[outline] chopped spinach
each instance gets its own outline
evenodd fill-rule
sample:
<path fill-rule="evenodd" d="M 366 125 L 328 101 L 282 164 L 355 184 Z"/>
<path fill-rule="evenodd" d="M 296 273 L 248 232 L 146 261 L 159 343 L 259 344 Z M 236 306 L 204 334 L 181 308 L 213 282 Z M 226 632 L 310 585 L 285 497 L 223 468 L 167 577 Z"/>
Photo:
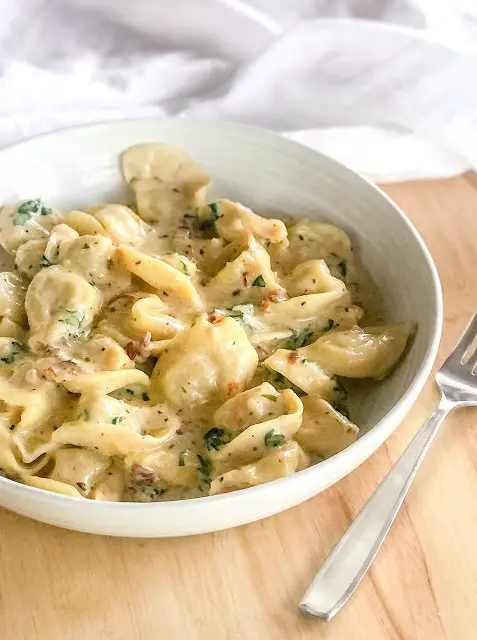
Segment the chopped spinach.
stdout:
<path fill-rule="evenodd" d="M 314 333 L 309 329 L 303 329 L 294 331 L 292 335 L 287 340 L 283 347 L 291 350 L 295 350 L 304 346 L 308 344 Z"/>
<path fill-rule="evenodd" d="M 190 276 L 190 271 L 188 267 L 187 263 L 182 260 L 181 259 L 182 268 L 183 266 L 183 271 L 185 275 Z"/>
<path fill-rule="evenodd" d="M 291 389 L 294 393 L 300 397 L 306 395 L 304 391 L 299 388 L 291 382 L 284 376 L 280 373 L 274 371 L 270 371 L 267 377 L 270 383 L 277 389 Z"/>
<path fill-rule="evenodd" d="M 112 419 L 112 424 L 115 425 L 122 423 L 124 420 L 124 416 L 117 416 Z"/>
<path fill-rule="evenodd" d="M 273 384 L 280 389 L 282 389 L 287 388 L 288 380 L 281 373 L 275 372 L 271 372 L 271 376 Z"/>
<path fill-rule="evenodd" d="M 215 222 L 221 217 L 218 212 L 218 203 L 214 202 L 209 204 L 208 206 L 211 212 L 209 217 L 201 220 L 198 223 L 198 229 L 203 232 L 209 235 L 213 236 L 216 230 L 215 226 Z"/>
<path fill-rule="evenodd" d="M 79 415 L 78 419 L 81 420 L 88 421 L 90 417 L 90 413 L 89 410 L 85 409 L 84 409 L 82 413 Z"/>
<path fill-rule="evenodd" d="M 49 261 L 49 260 L 43 253 L 42 258 L 40 263 L 40 267 L 44 268 L 52 266 L 53 263 Z"/>
<path fill-rule="evenodd" d="M 82 329 L 82 325 L 84 321 L 85 317 L 85 312 L 81 309 L 77 310 L 73 310 L 65 309 L 59 321 L 64 323 L 72 327 L 72 334 L 79 334 Z"/>
<path fill-rule="evenodd" d="M 142 400 L 146 402 L 150 401 L 150 397 L 148 393 L 144 392 L 142 392 Z"/>
<path fill-rule="evenodd" d="M 203 456 L 200 454 L 196 454 L 199 462 L 198 471 L 200 478 L 199 489 L 204 490 L 210 488 L 211 480 L 211 475 L 213 468 L 213 464 L 211 460 L 207 456 Z"/>
<path fill-rule="evenodd" d="M 276 402 L 277 402 L 278 397 L 270 394 L 262 394 L 262 397 L 271 401 Z"/>
<path fill-rule="evenodd" d="M 28 347 L 26 343 L 21 342 L 14 340 L 11 343 L 10 352 L 5 356 L 0 358 L 0 361 L 6 364 L 11 364 L 19 359 L 23 358 L 28 351 Z"/>
<path fill-rule="evenodd" d="M 334 324 L 334 320 L 330 319 L 328 319 L 328 323 L 325 329 L 325 331 L 327 331 L 333 329 L 335 322 Z"/>
<path fill-rule="evenodd" d="M 249 321 L 250 318 L 253 318 L 253 305 L 243 305 L 243 307 L 250 308 L 250 310 L 244 311 L 238 308 L 226 309 L 228 316 L 234 319 L 239 322 L 244 330 L 248 330 L 248 333 L 250 333 L 254 330 L 254 326 Z"/>
<path fill-rule="evenodd" d="M 252 286 L 261 287 L 266 287 L 266 283 L 265 280 L 261 274 L 260 275 L 256 277 L 252 284 Z"/>
<path fill-rule="evenodd" d="M 281 447 L 285 442 L 285 436 L 276 429 L 272 429 L 266 433 L 264 439 L 264 444 L 267 449 Z"/>
<path fill-rule="evenodd" d="M 185 457 L 185 451 L 184 451 L 180 453 L 179 457 L 178 466 L 183 467 L 181 466 L 185 466 L 185 460 L 184 455 Z"/>
<path fill-rule="evenodd" d="M 347 264 L 345 260 L 341 260 L 337 265 L 343 278 L 345 278 L 347 274 Z"/>
<path fill-rule="evenodd" d="M 166 491 L 165 487 L 160 484 L 149 484 L 142 482 L 138 482 L 126 488 L 125 497 L 135 502 L 140 502 L 144 503 L 157 501 Z"/>
<path fill-rule="evenodd" d="M 33 217 L 37 215 L 45 216 L 51 214 L 52 212 L 51 208 L 46 207 L 39 198 L 37 199 L 23 202 L 18 208 L 13 222 L 14 226 L 22 226 Z"/>
<path fill-rule="evenodd" d="M 217 427 L 213 427 L 204 434 L 204 440 L 207 448 L 210 452 L 213 449 L 218 451 L 226 444 L 231 441 L 231 435 L 226 429 Z"/>

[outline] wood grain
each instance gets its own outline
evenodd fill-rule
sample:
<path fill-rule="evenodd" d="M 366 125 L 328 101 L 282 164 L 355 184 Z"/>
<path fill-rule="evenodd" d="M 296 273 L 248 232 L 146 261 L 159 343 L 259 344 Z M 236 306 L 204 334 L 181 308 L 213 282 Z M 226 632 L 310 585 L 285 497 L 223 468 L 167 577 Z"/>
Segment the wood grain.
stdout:
<path fill-rule="evenodd" d="M 5 640 L 184 640 L 286 640 L 474 640 L 477 636 L 477 562 L 476 545 L 477 513 L 477 410 L 462 410 L 448 418 L 420 472 L 397 521 L 369 573 L 344 610 L 330 624 L 301 617 L 296 606 L 300 596 L 335 543 L 430 412 L 438 397 L 430 381 L 409 417 L 381 449 L 353 473 L 327 491 L 299 507 L 264 521 L 225 532 L 176 540 L 134 540 L 106 538 L 61 530 L 0 510 L 0 639 Z M 437 263 L 444 290 L 445 328 L 437 366 L 452 347 L 472 312 L 477 308 L 477 176 L 469 174 L 451 180 L 386 186 L 386 191 L 404 208 L 425 239 Z"/>

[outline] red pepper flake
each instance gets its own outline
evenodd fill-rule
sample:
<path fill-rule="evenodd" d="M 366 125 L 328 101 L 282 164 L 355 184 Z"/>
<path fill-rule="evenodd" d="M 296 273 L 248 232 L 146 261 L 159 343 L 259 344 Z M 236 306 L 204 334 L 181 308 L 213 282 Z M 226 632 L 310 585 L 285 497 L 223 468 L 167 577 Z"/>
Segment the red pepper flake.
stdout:
<path fill-rule="evenodd" d="M 289 355 L 288 357 L 288 361 L 292 364 L 296 364 L 297 363 L 299 359 L 299 355 L 296 351 L 292 351 Z"/>
<path fill-rule="evenodd" d="M 228 395 L 235 395 L 238 391 L 238 383 L 236 382 L 230 382 L 229 384 L 228 382 L 227 389 Z"/>
<path fill-rule="evenodd" d="M 54 381 L 56 376 L 54 369 L 52 367 L 48 367 L 46 368 L 38 371 L 41 378 L 42 378 L 49 381 Z"/>
<path fill-rule="evenodd" d="M 283 293 L 280 289 L 275 289 L 277 290 L 273 290 L 270 294 L 270 299 L 274 302 L 279 302 Z"/>
<path fill-rule="evenodd" d="M 141 340 L 131 341 L 126 345 L 125 349 L 126 353 L 131 360 L 135 360 L 139 358 L 144 356 L 147 348 L 151 341 L 152 336 L 151 332 L 147 331 Z"/>
<path fill-rule="evenodd" d="M 208 314 L 208 321 L 214 324 L 218 324 L 222 322 L 225 318 L 225 313 L 221 311 L 215 311 Z"/>
<path fill-rule="evenodd" d="M 131 341 L 126 345 L 125 349 L 126 353 L 131 360 L 135 360 L 135 358 L 139 356 L 139 351 L 137 341 Z"/>
<path fill-rule="evenodd" d="M 260 308 L 263 312 L 267 312 L 269 309 L 272 303 L 270 297 L 265 297 L 267 298 L 263 298 L 260 303 Z"/>

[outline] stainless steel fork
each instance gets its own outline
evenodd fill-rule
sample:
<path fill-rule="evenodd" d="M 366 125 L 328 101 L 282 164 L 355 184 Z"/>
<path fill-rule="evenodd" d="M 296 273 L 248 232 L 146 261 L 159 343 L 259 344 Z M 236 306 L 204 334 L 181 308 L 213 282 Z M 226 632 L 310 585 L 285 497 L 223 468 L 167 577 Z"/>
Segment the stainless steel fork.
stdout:
<path fill-rule="evenodd" d="M 477 349 L 474 343 L 477 336 L 477 313 L 471 321 L 453 352 L 436 374 L 436 381 L 441 393 L 441 400 L 430 418 L 425 422 L 392 469 L 370 498 L 323 565 L 305 594 L 299 606 L 302 612 L 320 619 L 329 620 L 343 607 L 364 576 L 386 536 L 397 514 L 415 476 L 441 424 L 450 411 L 457 407 L 477 405 Z"/>

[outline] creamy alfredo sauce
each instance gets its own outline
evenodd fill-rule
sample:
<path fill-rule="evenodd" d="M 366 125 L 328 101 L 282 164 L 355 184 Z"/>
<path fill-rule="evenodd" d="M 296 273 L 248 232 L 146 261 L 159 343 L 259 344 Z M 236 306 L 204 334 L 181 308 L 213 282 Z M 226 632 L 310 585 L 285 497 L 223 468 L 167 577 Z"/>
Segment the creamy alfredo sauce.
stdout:
<path fill-rule="evenodd" d="M 134 205 L 108 204 L 81 211 L 59 212 L 37 198 L 5 206 L 0 215 L 0 240 L 16 264 L 0 276 L 0 470 L 5 476 L 42 489 L 87 499 L 147 501 L 167 500 L 228 492 L 286 476 L 340 451 L 356 439 L 359 428 L 350 421 L 341 379 L 383 378 L 400 358 L 408 338 L 407 325 L 359 326 L 364 312 L 351 295 L 356 279 L 350 240 L 344 231 L 332 225 L 309 220 L 265 219 L 241 204 L 224 199 L 209 203 L 205 191 L 210 178 L 184 152 L 163 144 L 145 144 L 127 149 L 121 156 L 122 172 L 134 195 Z"/>

